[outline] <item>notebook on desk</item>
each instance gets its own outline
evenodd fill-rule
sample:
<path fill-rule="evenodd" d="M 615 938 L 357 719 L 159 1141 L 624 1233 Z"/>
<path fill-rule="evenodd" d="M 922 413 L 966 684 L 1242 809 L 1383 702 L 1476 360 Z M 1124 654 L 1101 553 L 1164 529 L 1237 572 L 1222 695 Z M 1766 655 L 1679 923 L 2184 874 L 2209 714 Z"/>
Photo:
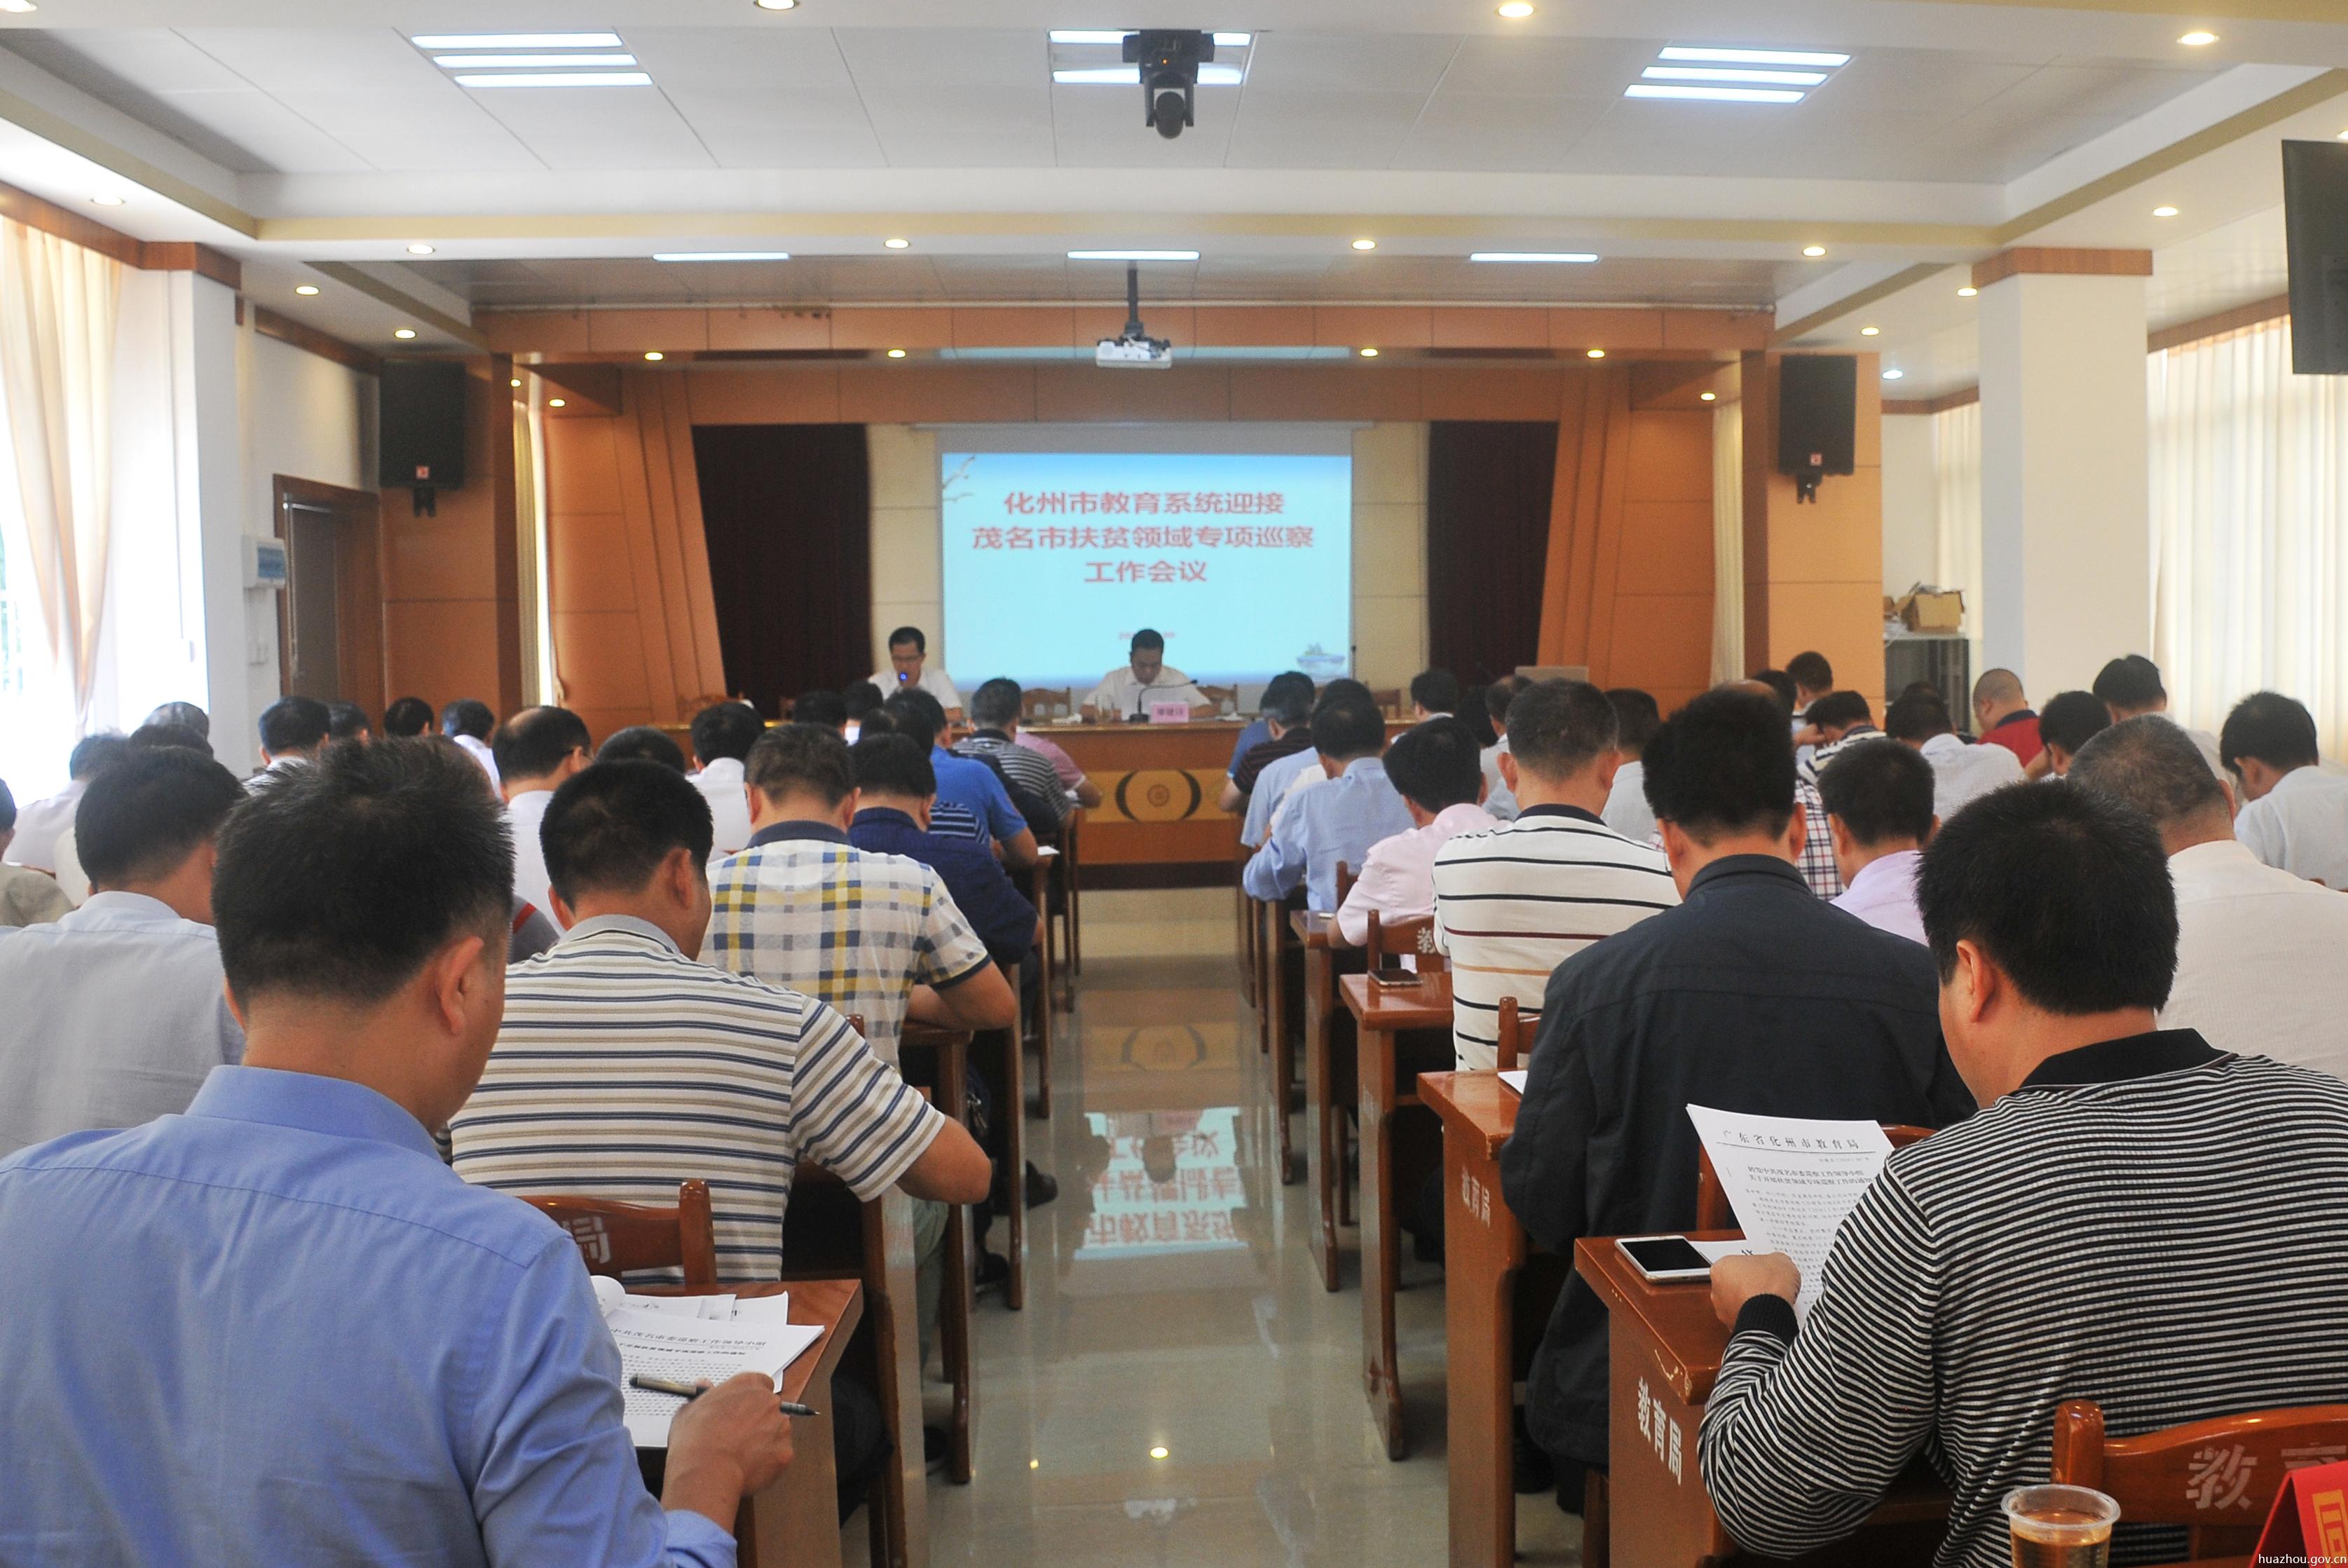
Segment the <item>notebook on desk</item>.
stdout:
<path fill-rule="evenodd" d="M 674 1418 L 685 1401 L 679 1397 L 630 1387 L 626 1379 L 640 1375 L 690 1383 L 704 1379 L 716 1384 L 747 1370 L 766 1373 L 779 1385 L 783 1372 L 822 1336 L 820 1326 L 789 1324 L 788 1295 L 737 1299 L 731 1295 L 648 1296 L 625 1293 L 613 1281 L 599 1277 L 594 1282 L 603 1317 L 621 1356 L 625 1422 L 636 1448 L 666 1449 Z"/>

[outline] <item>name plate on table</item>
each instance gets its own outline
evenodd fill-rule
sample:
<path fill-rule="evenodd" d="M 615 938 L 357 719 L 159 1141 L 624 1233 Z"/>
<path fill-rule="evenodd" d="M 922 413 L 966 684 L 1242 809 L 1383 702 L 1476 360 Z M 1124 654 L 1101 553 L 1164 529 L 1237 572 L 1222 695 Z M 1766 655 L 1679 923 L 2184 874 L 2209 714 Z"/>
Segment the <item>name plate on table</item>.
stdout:
<path fill-rule="evenodd" d="M 1151 701 L 1148 706 L 1149 721 L 1153 724 L 1188 723 L 1189 718 L 1189 707 L 1186 702 L 1178 701 Z"/>

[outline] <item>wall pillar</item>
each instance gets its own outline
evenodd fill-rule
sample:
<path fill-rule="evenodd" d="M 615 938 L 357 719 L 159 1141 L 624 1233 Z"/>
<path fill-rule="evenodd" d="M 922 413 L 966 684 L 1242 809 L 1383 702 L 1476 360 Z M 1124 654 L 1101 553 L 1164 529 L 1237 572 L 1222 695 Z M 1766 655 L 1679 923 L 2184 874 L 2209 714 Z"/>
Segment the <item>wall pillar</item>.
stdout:
<path fill-rule="evenodd" d="M 2150 252 L 2014 249 L 1976 265 L 1972 277 L 1980 295 L 1982 577 L 1979 622 L 1982 664 L 2014 669 L 2034 698 L 2087 685 L 2109 657 L 2151 648 L 2151 580 L 2147 461 L 2146 278 L 2152 271 Z"/>

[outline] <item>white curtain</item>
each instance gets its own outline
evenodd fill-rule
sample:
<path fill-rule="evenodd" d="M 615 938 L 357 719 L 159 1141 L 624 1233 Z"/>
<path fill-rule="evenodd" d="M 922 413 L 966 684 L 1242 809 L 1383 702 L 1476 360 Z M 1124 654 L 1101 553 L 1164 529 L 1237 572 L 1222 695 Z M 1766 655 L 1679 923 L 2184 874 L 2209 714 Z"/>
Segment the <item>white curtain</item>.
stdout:
<path fill-rule="evenodd" d="M 109 530 L 113 366 L 122 265 L 93 251 L 12 222 L 0 219 L 0 387 L 14 459 L 29 565 L 50 658 L 68 682 L 77 724 L 86 719 L 98 665 Z"/>
<path fill-rule="evenodd" d="M 1974 402 L 1931 415 L 1935 501 L 1934 559 L 1936 586 L 1961 591 L 1964 600 L 1964 632 L 1972 646 L 1972 667 L 1981 669 L 1980 630 L 1982 622 L 1982 430 L 1980 404 Z"/>
<path fill-rule="evenodd" d="M 1740 677 L 1744 671 L 1743 481 L 1741 403 L 1732 402 L 1715 407 L 1713 481 L 1715 612 L 1713 622 L 1712 679 L 1715 683 Z"/>
<path fill-rule="evenodd" d="M 2232 703 L 2255 689 L 2277 689 L 2308 705 L 2328 754 L 2348 740 L 2348 387 L 2337 378 L 2291 374 L 2289 322 L 2281 320 L 2155 354 L 2148 366 L 2150 488 L 2154 554 L 2154 657 L 2163 670 L 2174 714 L 2183 723 L 2216 730 Z"/>

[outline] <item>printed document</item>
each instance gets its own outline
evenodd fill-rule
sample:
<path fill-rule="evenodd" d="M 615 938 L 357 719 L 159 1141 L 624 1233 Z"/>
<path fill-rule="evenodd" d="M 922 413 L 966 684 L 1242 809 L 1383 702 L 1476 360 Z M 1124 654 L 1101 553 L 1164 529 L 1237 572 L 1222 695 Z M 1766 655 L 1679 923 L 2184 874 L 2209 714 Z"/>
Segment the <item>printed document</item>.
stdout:
<path fill-rule="evenodd" d="M 1765 1251 L 1784 1252 L 1800 1269 L 1802 1283 L 1797 1315 L 1806 1319 L 1822 1282 L 1823 1265 L 1838 1229 L 1892 1150 L 1879 1125 L 1871 1121 L 1819 1120 L 1742 1114 L 1690 1105 L 1687 1110 L 1748 1240 Z"/>
<path fill-rule="evenodd" d="M 624 1417 L 633 1444 L 640 1448 L 666 1448 L 671 1422 L 685 1402 L 681 1397 L 636 1388 L 628 1385 L 628 1377 L 642 1375 L 691 1383 L 705 1378 L 714 1384 L 751 1369 L 769 1375 L 780 1386 L 783 1371 L 821 1337 L 821 1327 L 788 1323 L 788 1295 L 738 1299 L 731 1295 L 644 1296 L 611 1288 L 616 1284 L 599 1277 L 594 1282 L 605 1321 L 621 1356 Z"/>

